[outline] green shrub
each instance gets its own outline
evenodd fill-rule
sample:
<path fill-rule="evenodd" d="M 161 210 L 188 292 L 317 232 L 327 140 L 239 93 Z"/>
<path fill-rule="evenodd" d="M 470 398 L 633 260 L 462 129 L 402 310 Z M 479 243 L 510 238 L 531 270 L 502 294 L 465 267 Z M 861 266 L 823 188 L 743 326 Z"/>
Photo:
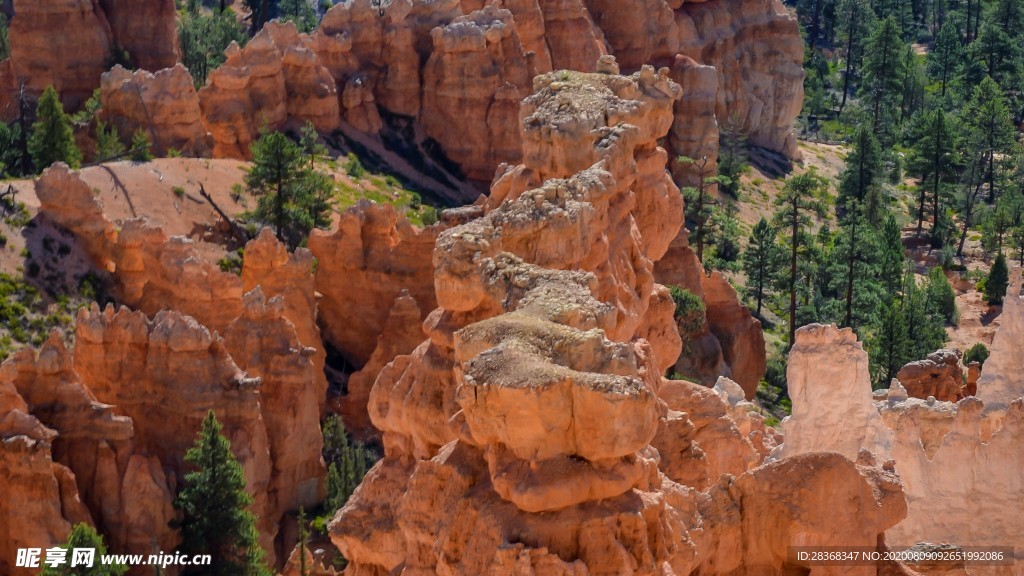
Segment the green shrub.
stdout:
<path fill-rule="evenodd" d="M 968 365 L 972 362 L 978 362 L 981 367 L 990 355 L 990 352 L 984 344 L 979 342 L 973 346 L 964 354 L 963 361 L 964 365 Z"/>
<path fill-rule="evenodd" d="M 706 308 L 704 302 L 694 293 L 678 286 L 670 286 L 669 290 L 675 305 L 674 317 L 684 342 L 691 339 L 702 331 L 706 322 Z"/>

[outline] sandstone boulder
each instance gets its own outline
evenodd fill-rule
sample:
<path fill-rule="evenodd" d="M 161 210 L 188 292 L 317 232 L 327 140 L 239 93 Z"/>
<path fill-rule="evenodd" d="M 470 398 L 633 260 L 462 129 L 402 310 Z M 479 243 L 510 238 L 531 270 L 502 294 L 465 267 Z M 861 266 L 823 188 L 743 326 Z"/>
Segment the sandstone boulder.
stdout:
<path fill-rule="evenodd" d="M 961 353 L 957 350 L 943 349 L 930 354 L 923 360 L 912 362 L 902 367 L 896 377 L 904 387 L 911 397 L 926 399 L 931 396 L 941 401 L 955 402 L 965 396 L 964 374 L 960 364 Z"/>

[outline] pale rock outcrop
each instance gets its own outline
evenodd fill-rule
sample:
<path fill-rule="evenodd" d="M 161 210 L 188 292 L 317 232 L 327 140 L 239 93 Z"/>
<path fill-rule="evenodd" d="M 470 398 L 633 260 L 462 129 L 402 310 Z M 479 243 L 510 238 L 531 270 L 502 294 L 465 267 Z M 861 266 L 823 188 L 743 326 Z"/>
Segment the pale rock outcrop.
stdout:
<path fill-rule="evenodd" d="M 79 240 L 86 253 L 97 268 L 108 271 L 113 269 L 113 249 L 117 239 L 117 232 L 113 224 L 105 217 L 102 206 L 88 185 L 64 163 L 58 162 L 45 170 L 36 182 L 35 192 L 40 204 L 40 213 L 48 220 L 73 233 Z"/>
<path fill-rule="evenodd" d="M 961 353 L 957 350 L 947 349 L 942 349 L 928 355 L 925 359 L 909 363 L 901 368 L 896 377 L 906 390 L 909 396 L 924 399 L 933 397 L 940 401 L 955 402 L 966 396 L 963 370 L 960 366 Z"/>
<path fill-rule="evenodd" d="M 781 448 L 781 456 L 786 457 L 812 452 L 835 451 L 854 461 L 863 448 L 881 457 L 888 455 L 888 447 L 892 445 L 892 432 L 885 427 L 871 399 L 871 387 L 867 355 L 851 329 L 812 324 L 796 330 L 796 341 L 789 354 L 787 373 L 788 392 L 793 404 L 792 415 L 783 422 L 785 441 Z"/>
<path fill-rule="evenodd" d="M 745 576 L 765 575 L 774 576 L 808 572 L 788 556 L 789 546 L 854 546 L 876 548 L 884 532 L 902 519 L 907 509 L 899 477 L 889 466 L 878 467 L 870 453 L 862 453 L 856 462 L 836 453 L 823 452 L 804 454 L 765 465 L 737 477 L 725 476 L 706 494 L 698 499 L 707 546 L 699 570 L 699 574 Z M 873 576 L 879 573 L 876 565 L 860 566 L 815 567 L 809 573 Z M 844 505 L 836 506 L 836 495 L 842 495 Z"/>
<path fill-rule="evenodd" d="M 446 154 L 459 165 L 467 179 L 487 182 L 494 176 L 494 167 L 504 161 L 518 161 L 520 154 L 519 128 L 516 122 L 520 101 L 528 94 L 534 70 L 522 47 L 511 12 L 489 5 L 481 10 L 456 18 L 450 24 L 432 29 L 433 51 L 423 70 L 423 95 L 421 121 L 426 135 L 440 143 Z"/>
<path fill-rule="evenodd" d="M 789 383 L 794 415 L 784 423 L 785 442 L 780 453 L 787 456 L 798 450 L 834 450 L 849 454 L 856 444 L 871 450 L 878 461 L 891 461 L 904 486 L 907 503 L 907 517 L 886 532 L 886 542 L 893 546 L 911 546 L 924 542 L 945 542 L 955 546 L 990 546 L 1005 542 L 1016 542 L 1024 538 L 1024 523 L 1014 504 L 1024 496 L 1024 484 L 1018 471 L 1024 468 L 1017 445 L 1024 428 L 1024 399 L 1016 398 L 1006 406 L 989 409 L 979 398 L 967 397 L 956 403 L 910 397 L 898 379 L 873 405 L 866 375 L 867 360 L 851 331 L 813 325 L 799 330 L 789 364 Z M 987 372 L 995 390 L 1007 390 L 998 372 Z M 1005 567 L 971 568 L 972 573 L 1005 574 Z"/>
<path fill-rule="evenodd" d="M 116 128 L 121 138 L 127 141 L 139 130 L 145 131 L 154 147 L 154 154 L 165 155 L 172 149 L 190 156 L 207 156 L 212 149 L 212 137 L 207 131 L 202 121 L 198 96 L 192 79 L 187 69 L 180 65 L 161 70 L 155 74 L 141 70 L 132 73 L 118 65 L 102 75 L 100 99 L 103 108 L 98 112 L 98 118 Z"/>
<path fill-rule="evenodd" d="M 330 232 L 314 230 L 309 241 L 309 247 L 318 264 L 316 289 L 322 294 L 320 321 L 325 340 L 339 350 L 354 364 L 361 367 L 368 361 L 381 334 L 392 306 L 403 290 L 407 290 L 422 310 L 428 311 L 436 307 L 431 256 L 435 242 L 444 225 L 436 225 L 421 229 L 415 228 L 390 205 L 373 203 L 364 200 L 340 215 L 336 231 Z"/>
<path fill-rule="evenodd" d="M 176 24 L 175 4 L 173 0 L 151 0 L 144 2 L 138 2 L 134 0 L 98 0 L 110 25 L 118 49 L 127 52 L 128 57 L 136 67 L 144 70 L 155 71 L 174 67 L 178 59 L 179 42 Z"/>
<path fill-rule="evenodd" d="M 1021 364 L 1020 344 L 1024 339 L 1024 298 L 1020 297 L 1021 286 L 1020 273 L 1015 271 L 1003 302 L 999 329 L 996 333 L 990 348 L 990 354 L 977 381 L 977 396 L 984 404 L 986 412 L 1005 410 L 1016 399 L 1024 396 L 1024 371 Z"/>

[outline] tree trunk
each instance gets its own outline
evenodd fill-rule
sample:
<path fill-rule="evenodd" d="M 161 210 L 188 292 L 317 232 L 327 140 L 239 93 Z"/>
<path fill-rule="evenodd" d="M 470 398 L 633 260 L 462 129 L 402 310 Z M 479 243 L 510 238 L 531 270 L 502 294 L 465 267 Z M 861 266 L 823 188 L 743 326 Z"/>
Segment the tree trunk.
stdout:
<path fill-rule="evenodd" d="M 848 274 L 846 296 L 846 309 L 845 326 L 852 327 L 852 311 L 853 289 L 855 272 L 856 246 L 857 239 L 856 234 L 857 218 L 854 214 L 851 225 L 850 250 L 848 268 Z"/>
<path fill-rule="evenodd" d="M 797 299 L 796 292 L 799 225 L 799 207 L 794 203 L 792 210 L 792 227 L 791 250 L 790 273 L 789 333 L 789 344 L 790 350 L 795 343 L 796 319 L 796 305 Z"/>

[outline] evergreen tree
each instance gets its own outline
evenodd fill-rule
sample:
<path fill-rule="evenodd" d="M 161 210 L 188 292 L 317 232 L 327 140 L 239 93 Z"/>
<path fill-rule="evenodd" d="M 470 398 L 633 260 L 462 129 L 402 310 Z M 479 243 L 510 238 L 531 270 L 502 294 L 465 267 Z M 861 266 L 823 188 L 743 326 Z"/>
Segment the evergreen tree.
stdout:
<path fill-rule="evenodd" d="M 282 20 L 294 22 L 299 31 L 307 33 L 315 29 L 319 22 L 318 14 L 308 0 L 278 0 L 278 6 L 279 14 Z"/>
<path fill-rule="evenodd" d="M 887 294 L 893 295 L 901 288 L 901 278 L 905 265 L 906 260 L 899 223 L 891 213 L 883 223 L 879 238 L 879 255 L 878 259 L 879 277 Z"/>
<path fill-rule="evenodd" d="M 8 29 L 9 29 L 6 17 L 2 14 L 0 14 L 0 62 L 10 56 L 10 46 Z"/>
<path fill-rule="evenodd" d="M 325 224 L 333 187 L 331 179 L 306 167 L 306 159 L 301 147 L 279 132 L 263 133 L 252 146 L 253 164 L 245 179 L 248 190 L 258 198 L 258 205 L 254 214 L 256 218 L 273 226 L 278 239 L 286 243 L 293 249 L 301 244 L 313 228 Z"/>
<path fill-rule="evenodd" d="M 183 488 L 174 501 L 174 507 L 182 517 L 171 524 L 180 529 L 182 541 L 177 551 L 187 555 L 208 554 L 212 556 L 212 564 L 193 571 L 186 570 L 184 574 L 268 576 L 269 572 L 263 563 L 264 551 L 259 547 L 254 515 L 247 510 L 253 499 L 245 490 L 246 484 L 242 468 L 232 453 L 229 441 L 221 434 L 222 426 L 211 409 L 204 420 L 195 445 L 186 452 L 185 461 L 196 468 L 185 475 Z"/>
<path fill-rule="evenodd" d="M 24 175 L 21 173 L 22 159 L 21 151 L 19 144 L 21 137 L 20 127 L 16 124 L 9 125 L 0 121 L 0 178 L 19 176 Z"/>
<path fill-rule="evenodd" d="M 855 78 L 859 77 L 864 54 L 864 46 L 875 24 L 875 15 L 870 5 L 862 0 L 839 0 L 837 8 L 838 25 L 840 30 L 840 39 L 845 47 L 844 54 L 845 61 L 839 115 L 843 112 Z"/>
<path fill-rule="evenodd" d="M 1021 46 L 997 25 L 987 22 L 982 28 L 977 40 L 968 46 L 964 81 L 967 86 L 975 86 L 987 76 L 993 79 L 997 85 L 1009 89 L 1016 84 L 1020 74 Z"/>
<path fill-rule="evenodd" d="M 73 168 L 78 168 L 82 157 L 75 143 L 71 123 L 64 111 L 57 92 L 51 84 L 43 93 L 37 105 L 36 118 L 28 144 L 29 151 L 37 169 L 42 170 L 57 162 L 64 162 Z"/>
<path fill-rule="evenodd" d="M 107 565 L 99 560 L 108 553 L 102 537 L 90 525 L 83 523 L 79 523 L 74 526 L 65 543 L 58 547 L 68 551 L 63 564 L 55 567 L 47 566 L 40 572 L 41 576 L 121 576 L 128 571 L 128 567 L 119 564 Z M 74 549 L 89 549 L 94 551 L 94 560 L 92 567 L 82 566 L 71 566 Z"/>
<path fill-rule="evenodd" d="M 902 303 L 895 300 L 892 304 L 883 307 L 872 330 L 873 336 L 868 347 L 873 386 L 874 389 L 886 387 L 897 374 L 904 364 L 904 360 L 908 357 L 907 351 L 909 346 L 906 321 Z"/>
<path fill-rule="evenodd" d="M 746 249 L 743 254 L 743 270 L 746 277 L 746 291 L 748 296 L 756 302 L 755 316 L 761 317 L 763 301 L 768 295 L 779 258 L 778 250 L 775 244 L 777 232 L 763 216 L 754 227 L 752 232 L 748 239 Z"/>
<path fill-rule="evenodd" d="M 822 208 L 820 198 L 827 189 L 827 182 L 821 177 L 811 172 L 789 178 L 775 203 L 777 207 L 773 223 L 783 234 L 783 247 L 789 254 L 789 271 L 782 279 L 782 283 L 789 296 L 789 346 L 793 345 L 797 323 L 797 302 L 798 282 L 800 278 L 799 259 L 801 252 L 806 251 L 811 242 L 808 233 L 811 223 L 811 214 L 820 213 Z"/>
<path fill-rule="evenodd" d="M 929 73 L 940 82 L 941 87 L 940 96 L 945 98 L 948 85 L 963 58 L 963 49 L 960 38 L 951 22 L 946 24 L 941 27 L 937 36 L 934 49 L 927 59 Z"/>
<path fill-rule="evenodd" d="M 738 198 L 741 175 L 748 169 L 748 142 L 746 134 L 742 130 L 742 121 L 738 115 L 732 115 L 720 128 L 719 140 L 718 183 L 721 191 L 733 198 Z"/>
<path fill-rule="evenodd" d="M 711 219 L 717 202 L 711 194 L 710 186 L 719 182 L 718 178 L 710 178 L 706 177 L 708 159 L 705 155 L 699 161 L 683 156 L 677 158 L 677 163 L 693 166 L 698 172 L 698 185 L 682 187 L 680 191 L 684 198 L 686 224 L 692 230 L 691 241 L 696 248 L 696 254 L 699 261 L 704 262 L 704 249 L 708 223 Z"/>
<path fill-rule="evenodd" d="M 924 116 L 916 133 L 910 161 L 910 173 L 919 178 L 918 220 L 917 231 L 918 237 L 922 233 L 929 190 L 931 194 L 933 221 L 932 227 L 933 233 L 938 229 L 941 210 L 941 193 L 944 179 L 952 175 L 955 144 L 953 123 L 941 109 L 935 109 Z"/>
<path fill-rule="evenodd" d="M 906 65 L 905 48 L 898 20 L 893 16 L 888 16 L 877 28 L 867 41 L 863 67 L 864 80 L 860 89 L 861 94 L 871 108 L 872 128 L 879 134 L 888 129 L 892 119 L 882 116 L 898 108 L 898 97 L 902 92 Z"/>
<path fill-rule="evenodd" d="M 1000 252 L 997 256 L 986 279 L 984 291 L 987 303 L 995 305 L 1002 303 L 1009 284 L 1009 272 L 1006 260 L 1004 255 Z"/>
<path fill-rule="evenodd" d="M 349 440 L 340 418 L 334 415 L 324 421 L 322 429 L 324 438 L 323 456 L 328 466 L 326 510 L 333 512 L 341 508 L 354 492 L 376 458 L 368 449 Z"/>
<path fill-rule="evenodd" d="M 988 203 L 994 202 L 996 194 L 997 166 L 997 157 L 1008 154 L 1013 148 L 1016 132 L 1005 96 L 997 83 L 987 75 L 975 88 L 971 100 L 966 107 L 965 117 L 969 135 L 970 150 L 976 151 L 982 164 L 984 178 L 988 185 Z"/>
<path fill-rule="evenodd" d="M 839 205 L 844 213 L 849 213 L 851 205 L 855 203 L 863 203 L 867 201 L 870 189 L 881 187 L 880 176 L 882 172 L 882 154 L 880 145 L 869 127 L 861 126 L 855 133 L 851 150 L 846 159 L 846 167 L 840 176 L 839 191 Z"/>
<path fill-rule="evenodd" d="M 938 312 L 947 324 L 954 324 L 956 319 L 956 294 L 942 268 L 937 266 L 929 270 L 928 281 L 926 287 L 926 298 L 929 308 Z"/>
<path fill-rule="evenodd" d="M 125 154 L 125 147 L 120 140 L 116 126 L 112 125 L 108 126 L 102 122 L 98 122 L 96 126 L 96 134 L 97 144 L 96 161 L 103 162 L 119 158 Z"/>
<path fill-rule="evenodd" d="M 250 10 L 250 33 L 254 36 L 266 23 L 279 15 L 278 0 L 243 0 L 243 5 Z"/>
<path fill-rule="evenodd" d="M 244 46 L 249 36 L 230 10 L 219 10 L 210 15 L 204 14 L 197 10 L 188 10 L 177 22 L 182 65 L 186 66 L 190 72 L 197 90 L 206 84 L 209 72 L 221 65 L 226 60 L 225 51 L 232 42 L 236 42 L 239 46 Z"/>
<path fill-rule="evenodd" d="M 143 128 L 139 128 L 133 135 L 132 146 L 129 152 L 130 159 L 135 162 L 150 162 L 153 158 L 151 151 L 152 143 L 147 133 Z"/>

